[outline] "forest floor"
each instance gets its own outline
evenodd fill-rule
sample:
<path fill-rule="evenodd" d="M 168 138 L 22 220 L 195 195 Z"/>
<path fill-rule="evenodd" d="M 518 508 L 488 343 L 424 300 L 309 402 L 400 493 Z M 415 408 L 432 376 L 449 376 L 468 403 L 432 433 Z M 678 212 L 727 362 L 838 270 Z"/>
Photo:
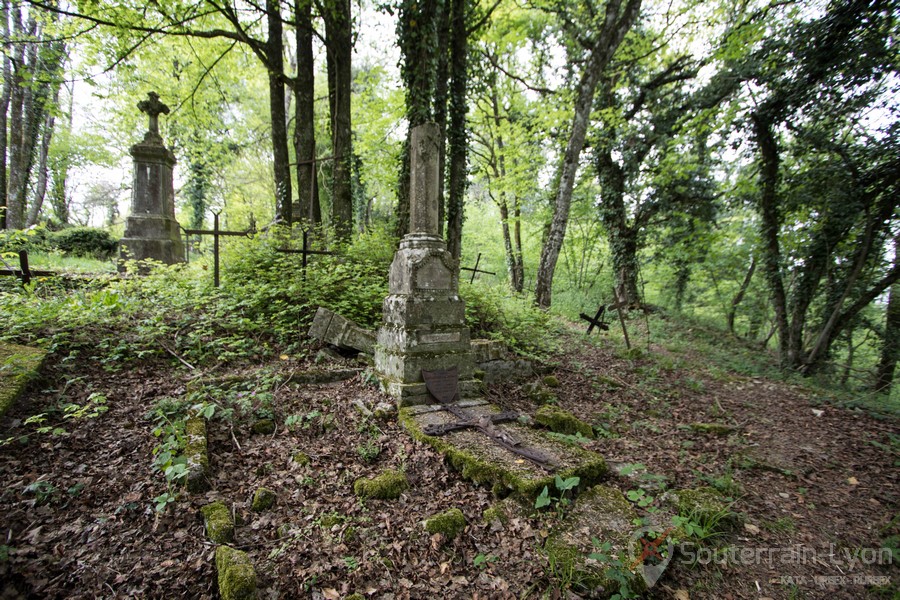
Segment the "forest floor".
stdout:
<path fill-rule="evenodd" d="M 213 492 L 195 495 L 182 494 L 161 513 L 152 501 L 168 489 L 160 471 L 152 466 L 155 424 L 147 413 L 162 398 L 184 396 L 189 381 L 207 375 L 162 357 L 118 363 L 57 359 L 48 361 L 38 382 L 0 421 L 0 482 L 0 598 L 217 598 L 213 545 L 205 539 L 199 507 L 221 498 L 238 517 L 235 546 L 248 552 L 259 574 L 260 598 L 341 598 L 356 592 L 368 598 L 578 598 L 576 587 L 552 569 L 540 547 L 559 516 L 554 512 L 521 516 L 503 526 L 484 522 L 481 513 L 495 502 L 489 489 L 467 482 L 432 449 L 413 440 L 394 420 L 375 420 L 362 416 L 352 404 L 383 399 L 365 376 L 331 384 L 284 384 L 284 375 L 311 367 L 311 361 L 289 359 L 241 371 L 252 384 L 238 394 L 269 399 L 278 428 L 272 435 L 253 435 L 250 419 L 210 420 L 209 441 Z M 552 358 L 560 406 L 594 425 L 600 436 L 586 445 L 613 465 L 627 464 L 674 489 L 712 485 L 734 500 L 730 508 L 744 520 L 741 526 L 696 548 L 696 563 L 679 553 L 646 598 L 713 599 L 898 597 L 898 576 L 881 545 L 899 535 L 900 422 L 816 401 L 804 387 L 723 370 L 689 344 L 657 345 L 632 354 L 602 336 L 588 339 L 571 328 L 563 334 L 565 348 Z M 353 481 L 390 468 L 404 470 L 411 486 L 398 500 L 361 500 L 353 493 Z M 453 507 L 461 509 L 469 525 L 453 541 L 424 532 L 422 520 Z M 523 381 L 490 387 L 488 399 L 504 408 L 535 412 Z M 85 406 L 91 394 L 103 394 L 109 411 L 65 420 L 53 409 L 63 400 Z M 250 511 L 251 494 L 262 485 L 278 493 L 274 508 L 261 514 Z M 25 420 L 40 412 L 66 432 L 40 434 Z M 611 473 L 607 483 L 625 492 L 636 487 L 634 480 Z M 714 422 L 731 428 L 724 436 L 700 431 L 690 425 Z M 306 466 L 290 459 L 299 450 L 312 459 Z"/>

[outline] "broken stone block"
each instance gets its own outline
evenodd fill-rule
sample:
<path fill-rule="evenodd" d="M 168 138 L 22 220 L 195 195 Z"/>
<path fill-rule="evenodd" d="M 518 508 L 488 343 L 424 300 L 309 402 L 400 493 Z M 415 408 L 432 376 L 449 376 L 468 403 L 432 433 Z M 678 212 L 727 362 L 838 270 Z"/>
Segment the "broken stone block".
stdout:
<path fill-rule="evenodd" d="M 358 496 L 365 499 L 373 498 L 376 499 L 397 499 L 409 486 L 408 481 L 404 473 L 392 470 L 388 470 L 373 478 L 361 478 L 355 481 L 354 486 L 354 493 Z"/>
<path fill-rule="evenodd" d="M 375 335 L 372 331 L 362 328 L 357 324 L 323 307 L 319 307 L 315 315 L 308 336 L 343 349 L 354 350 L 368 354 L 373 354 L 375 347 Z"/>
<path fill-rule="evenodd" d="M 439 533 L 450 539 L 454 538 L 466 527 L 466 519 L 462 512 L 459 508 L 452 508 L 447 511 L 431 517 L 425 520 L 424 525 L 426 532 L 433 534 Z"/>
<path fill-rule="evenodd" d="M 185 424 L 185 454 L 187 470 L 186 487 L 190 493 L 200 493 L 209 489 L 209 462 L 207 444 L 207 436 L 206 421 L 201 417 L 195 417 L 187 420 Z"/>
<path fill-rule="evenodd" d="M 480 339 L 475 339 L 471 341 L 473 355 L 475 363 L 480 363 L 502 359 L 505 349 L 505 345 L 501 342 L 496 340 Z"/>
<path fill-rule="evenodd" d="M 255 571 L 247 553 L 222 545 L 217 547 L 215 557 L 219 593 L 222 600 L 255 600 L 257 596 L 257 580 Z"/>
<path fill-rule="evenodd" d="M 204 523 L 207 536 L 211 541 L 218 544 L 230 543 L 234 541 L 234 524 L 230 512 L 223 502 L 217 501 L 201 507 L 201 512 L 204 518 Z"/>
<path fill-rule="evenodd" d="M 270 508 L 274 505 L 276 498 L 275 492 L 266 488 L 260 488 L 255 491 L 252 501 L 251 508 L 254 512 L 261 512 Z"/>

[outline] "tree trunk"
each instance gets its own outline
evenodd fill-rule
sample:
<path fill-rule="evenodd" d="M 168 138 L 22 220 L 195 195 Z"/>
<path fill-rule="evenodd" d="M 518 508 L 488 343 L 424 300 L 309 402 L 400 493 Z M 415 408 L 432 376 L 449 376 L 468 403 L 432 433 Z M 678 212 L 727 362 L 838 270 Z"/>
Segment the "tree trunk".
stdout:
<path fill-rule="evenodd" d="M 29 169 L 26 158 L 30 153 L 25 151 L 25 98 L 27 90 L 23 85 L 25 80 L 25 48 L 27 44 L 13 44 L 11 61 L 12 66 L 9 118 L 8 152 L 9 156 L 6 225 L 8 229 L 21 229 L 24 225 L 24 197 Z M 28 35 L 23 25 L 20 6 L 11 6 L 11 37 L 15 36 L 19 39 L 27 39 Z"/>
<path fill-rule="evenodd" d="M 732 335 L 736 335 L 734 327 L 737 309 L 745 296 L 754 275 L 756 267 L 756 259 L 753 255 L 750 265 L 738 291 L 733 298 L 727 314 L 727 318 L 728 330 Z"/>
<path fill-rule="evenodd" d="M 437 63 L 435 77 L 434 100 L 434 122 L 438 124 L 440 132 L 438 145 L 440 172 L 438 187 L 438 234 L 443 236 L 446 217 L 445 184 L 445 176 L 447 164 L 447 120 L 450 59 L 450 52 L 448 48 L 450 43 L 451 17 L 451 3 L 455 0 L 441 0 L 436 8 L 438 12 L 437 21 Z"/>
<path fill-rule="evenodd" d="M 333 163 L 332 170 L 332 221 L 339 239 L 348 240 L 352 232 L 353 219 L 352 172 L 351 93 L 352 76 L 351 67 L 352 45 L 351 8 L 349 0 L 335 0 L 327 5 L 323 15 L 326 32 L 326 47 L 329 87 L 329 103 L 330 107 Z"/>
<path fill-rule="evenodd" d="M 874 391 L 879 392 L 889 391 L 892 385 L 895 369 L 900 353 L 900 284 L 895 283 L 891 287 L 886 314 L 886 320 L 880 361 L 876 370 L 875 382 L 873 386 Z"/>
<path fill-rule="evenodd" d="M 280 3 L 273 0 L 266 0 L 267 29 L 266 54 L 268 72 L 270 113 L 272 132 L 273 162 L 276 208 L 276 220 L 289 227 L 293 221 L 292 208 L 292 196 L 286 112 L 286 100 L 284 78 L 283 37 L 283 26 L 280 10 Z"/>
<path fill-rule="evenodd" d="M 37 179 L 34 193 L 26 221 L 26 228 L 36 224 L 40 215 L 47 189 L 48 173 L 48 160 L 49 150 L 55 122 L 55 118 L 51 112 L 47 112 L 45 116 L 42 131 L 40 149 L 38 158 Z M 54 100 L 55 104 L 58 100 L 58 92 Z"/>
<path fill-rule="evenodd" d="M 535 304 L 542 308 L 549 308 L 552 298 L 552 283 L 555 270 L 566 232 L 572 197 L 580 156 L 584 146 L 595 91 L 600 77 L 625 35 L 636 20 L 642 0 L 627 0 L 627 4 L 620 14 L 622 0 L 609 0 L 606 5 L 604 20 L 601 30 L 597 32 L 590 56 L 582 73 L 577 90 L 573 119 L 565 153 L 559 172 L 553 214 L 548 234 L 542 249 L 535 290 Z"/>
<path fill-rule="evenodd" d="M 467 173 L 466 164 L 468 151 L 466 126 L 468 77 L 467 66 L 468 37 L 466 23 L 468 0 L 451 0 L 451 51 L 448 141 L 449 167 L 449 191 L 447 205 L 447 242 L 448 250 L 457 261 L 461 255 L 461 245 L 464 214 L 464 198 L 467 185 Z"/>
<path fill-rule="evenodd" d="M 614 272 L 618 288 L 624 290 L 624 300 L 630 304 L 639 304 L 641 300 L 637 282 L 638 267 L 637 263 L 638 235 L 637 227 L 629 226 L 624 198 L 625 190 L 625 171 L 613 158 L 609 148 L 602 149 L 598 148 L 595 152 L 595 164 L 601 188 L 601 205 L 600 216 L 608 234 Z"/>
<path fill-rule="evenodd" d="M 800 357 L 789 355 L 789 337 L 787 315 L 786 294 L 781 269 L 782 260 L 778 235 L 781 223 L 778 211 L 778 196 L 777 189 L 779 174 L 779 154 L 771 123 L 757 112 L 751 115 L 757 144 L 761 154 L 760 179 L 761 190 L 758 204 L 761 220 L 760 226 L 761 230 L 763 271 L 769 288 L 775 313 L 775 323 L 779 338 L 779 358 L 783 368 L 797 366 L 796 360 Z"/>
<path fill-rule="evenodd" d="M 7 117 L 10 103 L 12 84 L 12 69 L 10 59 L 11 48 L 9 42 L 9 7 L 8 0 L 0 0 L 0 44 L 2 44 L 2 56 L 0 56 L 0 64 L 2 64 L 2 81 L 0 81 L 0 118 L 0 230 L 5 230 L 7 226 L 7 164 L 8 146 L 7 129 L 8 121 Z"/>
<path fill-rule="evenodd" d="M 513 201 L 513 217 L 514 235 L 513 239 L 514 245 L 514 270 L 515 274 L 514 279 L 514 291 L 521 293 L 524 289 L 524 267 L 521 232 L 521 209 L 518 196 L 514 196 Z"/>
<path fill-rule="evenodd" d="M 312 0 L 297 0 L 295 5 L 297 58 L 297 73 L 294 91 L 295 99 L 295 128 L 294 135 L 295 153 L 297 158 L 298 214 L 292 215 L 294 219 L 312 225 L 321 224 L 321 209 L 319 204 L 316 177 L 316 158 L 314 110 L 314 84 L 313 28 L 311 17 Z"/>

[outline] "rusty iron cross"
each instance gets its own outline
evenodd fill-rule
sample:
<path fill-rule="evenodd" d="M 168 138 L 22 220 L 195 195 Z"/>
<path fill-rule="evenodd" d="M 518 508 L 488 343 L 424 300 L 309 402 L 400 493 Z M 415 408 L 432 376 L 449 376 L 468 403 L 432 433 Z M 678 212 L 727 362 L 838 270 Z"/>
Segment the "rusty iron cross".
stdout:
<path fill-rule="evenodd" d="M 485 435 L 495 443 L 513 453 L 527 459 L 546 470 L 551 471 L 558 466 L 554 459 L 536 450 L 522 446 L 520 442 L 507 433 L 499 429 L 494 425 L 517 420 L 519 415 L 511 411 L 504 411 L 496 414 L 480 416 L 472 415 L 456 404 L 459 399 L 458 388 L 458 371 L 456 366 L 446 370 L 422 371 L 422 375 L 429 393 L 438 401 L 442 408 L 459 419 L 453 423 L 429 425 L 422 430 L 425 435 L 438 436 L 462 429 L 474 429 Z"/>
<path fill-rule="evenodd" d="M 139 110 L 149 116 L 149 131 L 154 134 L 159 134 L 158 119 L 158 114 L 169 114 L 170 108 L 159 100 L 159 96 L 156 92 L 152 91 L 148 93 L 148 99 L 140 101 L 137 106 Z"/>

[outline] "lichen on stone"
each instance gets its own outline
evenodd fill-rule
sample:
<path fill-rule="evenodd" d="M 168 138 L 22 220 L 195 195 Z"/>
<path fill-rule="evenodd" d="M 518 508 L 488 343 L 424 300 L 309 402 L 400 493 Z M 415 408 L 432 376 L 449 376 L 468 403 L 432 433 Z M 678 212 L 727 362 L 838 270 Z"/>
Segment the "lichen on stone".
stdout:
<path fill-rule="evenodd" d="M 466 520 L 461 510 L 457 508 L 451 508 L 449 510 L 426 519 L 424 525 L 427 532 L 433 534 L 440 533 L 450 539 L 455 537 L 466 527 Z"/>
<path fill-rule="evenodd" d="M 187 490 L 192 493 L 200 493 L 209 489 L 209 462 L 207 446 L 207 438 L 206 421 L 201 417 L 194 417 L 187 420 L 185 424 L 185 444 L 184 453 L 188 474 L 186 480 Z"/>
<path fill-rule="evenodd" d="M 536 422 L 546 427 L 554 432 L 571 435 L 580 434 L 589 439 L 594 439 L 594 433 L 591 425 L 577 418 L 575 415 L 556 406 L 546 405 L 536 411 L 534 418 Z"/>
<path fill-rule="evenodd" d="M 230 512 L 223 502 L 217 501 L 201 507 L 201 512 L 204 518 L 205 529 L 208 538 L 213 542 L 217 544 L 229 543 L 234 541 L 234 524 Z"/>
<path fill-rule="evenodd" d="M 363 478 L 357 479 L 354 483 L 354 493 L 358 496 L 365 499 L 397 499 L 409 486 L 405 473 L 393 470 L 388 470 L 373 478 Z"/>
<path fill-rule="evenodd" d="M 276 495 L 274 491 L 266 488 L 260 488 L 255 491 L 252 501 L 251 509 L 256 512 L 260 512 L 269 509 L 275 503 Z"/>
<path fill-rule="evenodd" d="M 223 545 L 216 548 L 215 559 L 219 592 L 221 600 L 255 600 L 257 596 L 257 585 L 256 574 L 248 556 L 245 552 L 234 549 L 228 546 Z"/>

